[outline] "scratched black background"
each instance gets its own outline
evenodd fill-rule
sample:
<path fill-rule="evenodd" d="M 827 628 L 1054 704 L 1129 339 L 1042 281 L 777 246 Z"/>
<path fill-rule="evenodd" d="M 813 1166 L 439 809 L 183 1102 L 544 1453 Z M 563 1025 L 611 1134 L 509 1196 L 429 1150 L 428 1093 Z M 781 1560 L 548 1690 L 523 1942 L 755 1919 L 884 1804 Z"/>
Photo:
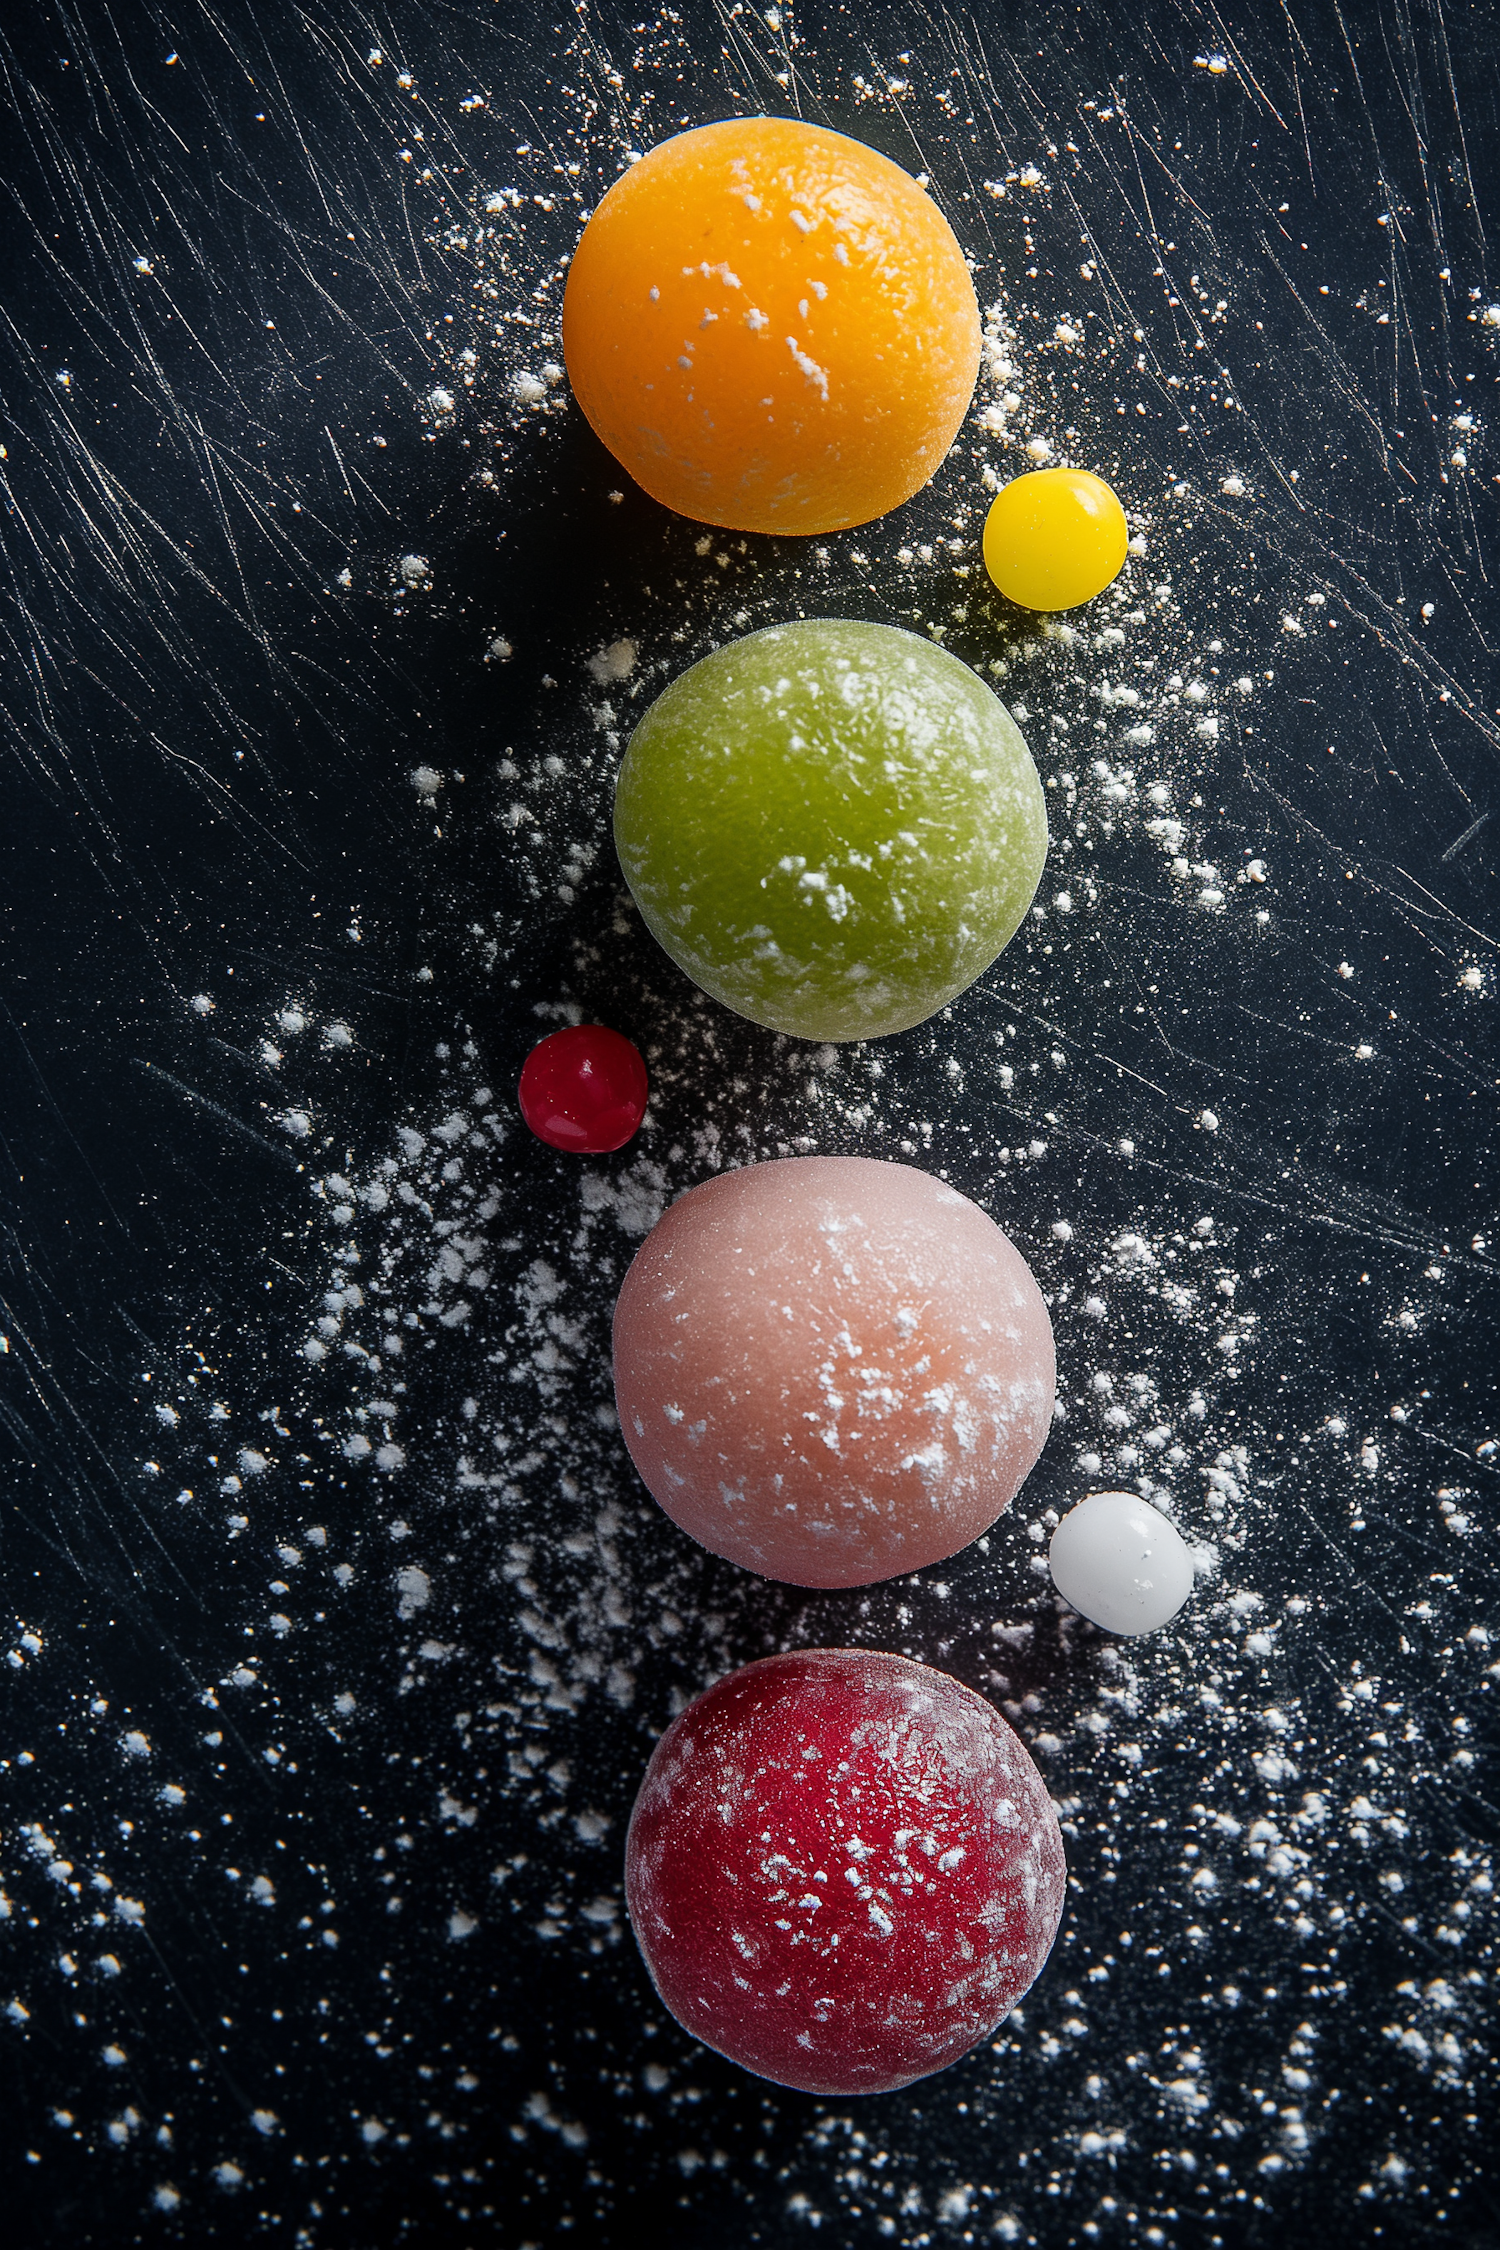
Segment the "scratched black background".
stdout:
<path fill-rule="evenodd" d="M 0 356 L 4 764 L 0 1442 L 4 1449 L 0 2046 L 12 2240 L 615 2243 L 647 2219 L 664 2243 L 1495 2241 L 1492 1618 L 1496 1481 L 1496 530 L 1500 29 L 1483 5 L 900 9 L 156 8 L 126 3 L 6 12 Z M 979 1196 L 1025 1246 L 1053 1299 L 1070 1420 L 990 1550 L 857 1605 L 756 1586 L 675 1541 L 600 1421 L 611 1288 L 652 1210 L 721 1160 L 812 1146 L 915 1156 Z M 843 2108 L 762 2086 L 694 2047 L 655 2008 L 618 1909 L 622 1825 L 654 1733 L 717 1670 L 795 1638 L 907 1647 L 1008 1700 L 1065 1808 L 1074 1885 L 1060 1949 L 1017 2028 L 926 2086 Z M 1002 650 L 1042 766 L 1078 912 L 1036 923 L 942 1023 L 830 1066 L 698 1002 L 621 911 L 606 836 L 611 757 L 647 670 L 802 607 L 941 625 L 976 665 Z M 629 149 L 718 114 L 769 107 L 828 121 L 924 171 L 1018 331 L 1019 395 L 896 520 L 827 543 L 727 542 L 724 562 L 630 489 L 541 370 L 557 354 L 558 262 Z M 1040 643 L 969 579 L 984 459 L 1011 474 L 1066 424 L 1147 526 L 1128 648 Z M 1175 1504 L 1221 1565 L 1180 1627 L 1118 1665 L 1044 1594 L 1024 1519 L 1070 1499 L 1155 1414 L 1184 1450 Z M 414 1314 L 390 1470 L 340 1442 L 373 1426 L 375 1328 L 336 1306 L 322 1364 L 303 1345 L 373 1218 L 328 1214 L 389 1157 L 445 1240 L 463 1216 L 429 1161 L 457 1142 L 502 1211 L 477 1312 L 393 1267 Z M 656 1124 L 580 1198 L 578 1168 L 477 1123 L 480 1076 L 503 1109 L 544 1007 L 613 1020 L 652 1054 Z M 489 1434 L 526 1458 L 488 1481 L 462 1465 Z M 642 678 L 612 686 L 586 660 L 626 638 Z M 1216 736 L 1163 680 L 1193 660 Z M 1157 776 L 1185 840 L 1149 830 Z"/>

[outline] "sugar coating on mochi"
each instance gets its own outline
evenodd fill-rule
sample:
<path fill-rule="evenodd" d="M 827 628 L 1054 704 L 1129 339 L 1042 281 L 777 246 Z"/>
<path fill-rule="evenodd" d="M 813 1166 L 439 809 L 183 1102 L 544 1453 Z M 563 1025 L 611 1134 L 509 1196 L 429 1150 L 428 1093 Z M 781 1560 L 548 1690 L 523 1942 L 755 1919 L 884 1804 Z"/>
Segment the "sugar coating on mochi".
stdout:
<path fill-rule="evenodd" d="M 774 1579 L 827 1588 L 858 1585 L 917 1570 L 952 1555 L 991 1527 L 1036 1461 L 1050 1427 L 1056 1375 L 1051 1324 L 1039 1288 L 1019 1250 L 980 1208 L 942 1181 L 911 1167 L 861 1158 L 811 1157 L 755 1164 L 708 1180 L 672 1205 L 638 1251 L 617 1301 L 613 1341 L 616 1396 L 623 1437 L 648 1488 L 680 1527 L 712 1551 Z"/>
<path fill-rule="evenodd" d="M 631 1923 L 663 2003 L 696 2038 L 764 2078 L 827 2096 L 887 2091 L 946 2067 L 992 2031 L 1031 1985 L 1045 1962 L 1061 1917 L 1067 1874 L 1057 1814 L 1022 1742 L 989 1703 L 949 1676 L 896 1655 L 836 1648 L 771 1657 L 724 1678 L 683 1712 L 658 1743 L 638 1796 L 627 1839 L 626 1890 Z"/>
<path fill-rule="evenodd" d="M 847 1041 L 886 1036 L 925 1021 L 982 975 L 1026 919 L 1049 846 L 1045 793 L 1017 721 L 971 668 L 929 639 L 889 625 L 816 617 L 764 629 L 716 649 L 670 683 L 636 725 L 617 778 L 614 829 L 621 866 L 645 923 L 681 969 L 718 1000 L 754 1021 L 805 1040 Z"/>

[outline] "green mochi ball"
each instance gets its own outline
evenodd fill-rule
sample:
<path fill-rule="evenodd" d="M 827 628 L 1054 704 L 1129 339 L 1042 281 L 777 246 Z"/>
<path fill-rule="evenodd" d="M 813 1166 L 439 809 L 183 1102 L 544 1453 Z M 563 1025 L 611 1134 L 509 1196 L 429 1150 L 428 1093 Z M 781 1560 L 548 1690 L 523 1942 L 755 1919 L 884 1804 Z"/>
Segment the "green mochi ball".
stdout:
<path fill-rule="evenodd" d="M 812 1041 L 847 1041 L 895 1033 L 922 1022 L 978 978 L 1020 926 L 1040 879 L 1048 839 L 1043 791 L 1025 742 L 1011 715 L 971 669 L 932 642 L 892 626 L 816 619 L 765 629 L 718 649 L 667 686 L 634 730 L 616 783 L 615 838 L 623 871 L 648 927 L 684 972 L 729 1007 L 759 1024 Z"/>

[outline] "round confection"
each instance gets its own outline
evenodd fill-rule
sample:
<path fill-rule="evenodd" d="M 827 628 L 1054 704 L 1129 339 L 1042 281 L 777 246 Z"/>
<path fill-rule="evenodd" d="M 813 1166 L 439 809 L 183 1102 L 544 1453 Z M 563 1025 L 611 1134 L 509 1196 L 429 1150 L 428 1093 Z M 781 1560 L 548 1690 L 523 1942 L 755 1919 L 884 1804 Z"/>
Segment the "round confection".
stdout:
<path fill-rule="evenodd" d="M 685 973 L 726 1005 L 756 1022 L 812 1041 L 846 1041 L 898 1032 L 924 1020 L 983 974 L 1027 914 L 1048 846 L 1044 793 L 1024 740 L 1009 713 L 973 671 L 934 643 L 890 626 L 820 619 L 770 628 L 724 646 L 677 678 L 647 711 L 633 734 L 616 785 L 615 836 L 622 867 L 646 924 Z"/>
<path fill-rule="evenodd" d="M 1177 1615 L 1193 1590 L 1194 1574 L 1191 1553 L 1175 1526 L 1148 1502 L 1133 1493 L 1107 1492 L 1090 1495 L 1065 1515 L 1054 1531 L 1049 1550 L 1050 1569 L 1057 1589 L 1075 1609 L 1105 1630 L 1124 1636 L 1153 1632 Z"/>
<path fill-rule="evenodd" d="M 1032 1984 L 1047 1958 L 1062 1912 L 1067 1870 L 1056 1813 L 1024 1745 L 988 1703 L 949 1676 L 895 1655 L 834 1648 L 768 1658 L 724 1678 L 680 1715 L 659 1742 L 638 1795 L 626 1846 L 626 1891 L 631 1923 L 663 2002 L 694 2037 L 763 2077 L 817 2094 L 843 2096 L 892 2090 L 947 2066 L 991 2032 Z"/>
<path fill-rule="evenodd" d="M 1048 1309 L 1022 1255 L 983 1210 L 945 1183 L 911 1167 L 854 1157 L 810 1157 L 755 1164 L 705 1181 L 670 1207 L 637 1252 L 617 1300 L 613 1336 L 616 1401 L 624 1440 L 645 1483 L 675 1523 L 712 1551 L 770 1578 L 825 1588 L 856 1586 L 919 1569 L 950 1556 L 991 1527 L 1037 1459 L 1050 1428 L 1056 1366 Z"/>
<path fill-rule="evenodd" d="M 1087 470 L 1062 467 L 1025 473 L 1004 486 L 991 505 L 983 533 L 983 553 L 987 571 L 999 590 L 1019 606 L 1041 612 L 1061 612 L 1092 600 L 1115 580 L 1124 564 L 1128 548 L 1128 527 L 1120 501 L 1107 482 Z"/>
<path fill-rule="evenodd" d="M 659 144 L 612 185 L 588 222 L 571 264 L 563 306 L 563 351 L 575 396 L 598 436 L 635 479 L 664 505 L 703 522 L 745 531 L 819 535 L 871 520 L 903 502 L 927 482 L 948 452 L 973 394 L 980 347 L 978 308 L 965 259 L 943 214 L 910 176 L 871 148 L 817 126 L 763 117 L 713 123 Z"/>
<path fill-rule="evenodd" d="M 550 1146 L 571 1153 L 608 1153 L 623 1147 L 640 1127 L 650 1095 L 645 1065 L 635 1045 L 609 1027 L 583 1023 L 553 1033 L 530 1051 L 519 1078 L 517 1103 L 531 1132 Z"/>

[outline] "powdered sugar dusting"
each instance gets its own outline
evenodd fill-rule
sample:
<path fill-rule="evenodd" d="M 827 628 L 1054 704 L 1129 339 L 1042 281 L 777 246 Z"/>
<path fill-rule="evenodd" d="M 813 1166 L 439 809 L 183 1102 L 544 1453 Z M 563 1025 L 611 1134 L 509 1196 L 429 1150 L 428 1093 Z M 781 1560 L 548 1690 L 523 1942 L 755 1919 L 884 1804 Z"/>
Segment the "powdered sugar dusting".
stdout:
<path fill-rule="evenodd" d="M 1106 2240 L 1333 2224 L 1404 2234 L 1477 2205 L 1493 2091 L 1494 1868 L 1482 1763 L 1493 1679 L 1494 1187 L 1487 1132 L 1496 960 L 1483 892 L 1494 721 L 1475 602 L 1500 314 L 1469 221 L 1455 79 L 1413 56 L 1436 160 L 1377 174 L 1350 120 L 1388 79 L 1380 54 L 1233 48 L 1220 25 L 1173 84 L 1161 52 L 1081 18 L 1089 84 L 1025 67 L 983 26 L 798 25 L 775 9 L 579 34 L 512 97 L 516 52 L 414 20 L 402 55 L 299 18 L 234 126 L 191 50 L 131 63 L 154 108 L 131 128 L 170 194 L 128 208 L 79 128 L 56 190 L 117 224 L 110 316 L 187 489 L 214 463 L 213 506 L 184 544 L 171 476 L 129 496 L 84 348 L 27 366 L 5 452 L 30 624 L 54 615 L 37 466 L 108 519 L 79 538 L 119 756 L 133 728 L 190 802 L 198 850 L 274 848 L 305 865 L 308 800 L 380 802 L 379 848 L 327 861 L 231 942 L 177 902 L 176 967 L 121 1054 L 184 1160 L 172 1265 L 103 1393 L 59 1394 L 32 1276 L 4 1321 L 26 1434 L 72 1432 L 42 1513 L 89 1579 L 88 1633 L 74 1630 L 55 1544 L 0 1643 L 28 1699 L 0 1868 L 0 2034 L 16 2052 L 31 2180 L 211 2231 L 235 2201 L 318 2243 L 400 2208 L 428 2231 L 626 2232 L 632 2198 L 773 2238 L 1048 2241 L 1059 2209 Z M 662 1725 L 715 1675 L 772 1649 L 833 1643 L 911 1652 L 991 1696 L 1028 1741 L 1060 1812 L 1075 1883 L 1051 1967 L 990 2048 L 910 2099 L 812 2105 L 748 2087 L 653 2010 L 625 1939 L 619 1852 L 633 1791 Z M 1021 1244 L 1049 1297 L 1062 1377 L 1052 1440 L 1014 1509 L 984 1543 L 912 1582 L 836 1598 L 759 1585 L 685 1544 L 633 1482 L 612 1410 L 607 1320 L 626 1263 L 673 1197 L 732 1164 L 825 1151 L 900 1158 L 953 1181 Z M 586 209 L 672 112 L 690 120 L 797 98 L 919 162 L 977 264 L 986 364 L 967 429 L 930 493 L 888 521 L 787 551 L 659 518 L 578 442 L 557 329 L 564 266 Z M 617 753 L 650 696 L 714 643 L 800 613 L 866 616 L 927 632 L 983 671 L 1024 728 L 1046 782 L 1052 853 L 1029 923 L 976 991 L 902 1039 L 836 1051 L 757 1034 L 696 997 L 645 941 L 613 868 L 607 818 Z M 1083 462 L 1118 485 L 1133 535 L 1121 581 L 1092 609 L 1045 623 L 999 604 L 976 552 L 989 493 L 1037 460 Z M 1196 1558 L 1195 1596 L 1160 1636 L 1121 1648 L 1055 1601 L 1045 1548 L 1080 1492 L 1107 1482 L 1170 1514 Z M 525 1049 L 555 1023 L 598 1016 L 639 1041 L 655 1088 L 642 1136 L 616 1159 L 576 1166 L 531 1144 L 510 1104 Z M 223 226 L 158 117 L 186 89 L 259 248 L 209 260 L 260 365 L 205 375 L 190 284 Z M 86 731 L 56 717 L 77 665 L 57 667 L 16 737 L 60 788 Z M 68 63 L 111 113 L 126 77 L 80 34 Z M 230 632 L 266 667 L 237 703 L 216 666 Z M 161 710 L 209 709 L 197 772 Z M 238 1190 L 230 1223 L 202 1181 L 227 1146 Z M 1343 217 L 1306 183 L 1313 166 L 1356 183 Z"/>

